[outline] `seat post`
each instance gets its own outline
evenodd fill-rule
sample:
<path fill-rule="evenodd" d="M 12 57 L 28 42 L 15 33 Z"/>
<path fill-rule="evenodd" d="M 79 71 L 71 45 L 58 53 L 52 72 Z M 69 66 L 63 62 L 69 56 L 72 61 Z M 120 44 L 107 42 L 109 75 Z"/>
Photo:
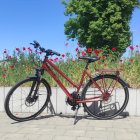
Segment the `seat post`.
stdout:
<path fill-rule="evenodd" d="M 85 69 L 88 69 L 88 66 L 90 62 L 89 59 L 86 64 Z"/>

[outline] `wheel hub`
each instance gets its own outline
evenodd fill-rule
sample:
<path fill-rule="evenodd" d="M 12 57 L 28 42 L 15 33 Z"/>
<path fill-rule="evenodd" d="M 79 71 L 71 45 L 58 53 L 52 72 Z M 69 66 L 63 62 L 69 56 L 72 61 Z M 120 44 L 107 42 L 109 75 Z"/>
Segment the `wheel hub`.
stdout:
<path fill-rule="evenodd" d="M 33 97 L 29 96 L 28 96 L 25 101 L 25 105 L 28 106 L 33 106 L 36 102 L 38 98 L 38 96 Z"/>
<path fill-rule="evenodd" d="M 103 94 L 103 99 L 104 101 L 108 101 L 111 96 L 111 94 L 107 92 Z"/>

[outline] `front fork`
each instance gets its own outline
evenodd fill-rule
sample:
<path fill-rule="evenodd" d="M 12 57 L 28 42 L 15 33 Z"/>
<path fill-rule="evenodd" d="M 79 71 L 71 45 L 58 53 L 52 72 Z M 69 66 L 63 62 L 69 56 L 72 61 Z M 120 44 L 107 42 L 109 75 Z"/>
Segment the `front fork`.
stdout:
<path fill-rule="evenodd" d="M 31 102 L 38 99 L 37 93 L 38 91 L 41 79 L 44 72 L 44 69 L 36 69 L 36 71 L 35 76 L 37 80 L 35 82 L 34 80 L 31 86 L 31 88 L 29 94 L 26 99 L 27 100 Z"/>

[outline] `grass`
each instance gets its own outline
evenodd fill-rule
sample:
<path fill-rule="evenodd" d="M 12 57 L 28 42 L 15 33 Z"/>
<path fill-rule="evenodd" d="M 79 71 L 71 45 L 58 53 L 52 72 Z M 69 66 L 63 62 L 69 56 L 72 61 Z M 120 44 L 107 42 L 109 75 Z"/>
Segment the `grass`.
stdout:
<path fill-rule="evenodd" d="M 31 48 L 26 48 L 22 49 L 16 48 L 16 50 L 14 51 L 12 56 L 9 55 L 6 50 L 3 53 L 3 58 L 4 60 L 0 62 L 0 86 L 10 86 L 14 85 L 19 81 L 24 79 L 28 76 L 34 75 L 35 71 L 34 70 L 35 67 L 38 67 L 35 64 L 41 65 L 41 61 L 38 61 L 38 57 L 43 58 L 42 53 L 38 52 L 35 53 Z M 121 70 L 121 77 L 131 86 L 129 87 L 138 88 L 140 87 L 140 64 L 139 59 L 140 61 L 140 55 L 138 51 L 134 52 L 133 50 L 130 51 L 133 51 L 131 58 L 126 58 L 121 60 L 119 59 L 115 60 L 117 61 L 112 61 L 111 56 L 105 58 L 100 55 L 101 59 L 100 60 L 90 64 L 89 67 L 90 72 L 91 71 L 92 75 L 96 75 L 94 74 L 97 73 L 95 69 L 117 69 Z M 60 58 L 60 59 L 55 58 L 54 60 L 53 58 L 54 63 L 69 77 L 76 83 L 80 82 L 81 75 L 86 63 L 84 60 L 73 59 L 73 57 L 69 55 L 63 54 Z M 56 86 L 56 82 L 47 74 L 46 73 L 42 76 L 52 85 L 50 86 Z M 62 81 L 63 82 L 65 86 L 71 86 L 67 81 L 58 74 L 56 73 Z M 86 77 L 85 82 L 87 79 Z"/>

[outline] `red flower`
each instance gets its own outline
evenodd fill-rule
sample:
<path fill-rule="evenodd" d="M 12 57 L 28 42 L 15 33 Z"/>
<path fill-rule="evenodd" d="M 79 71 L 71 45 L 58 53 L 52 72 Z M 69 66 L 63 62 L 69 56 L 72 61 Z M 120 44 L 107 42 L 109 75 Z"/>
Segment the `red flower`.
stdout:
<path fill-rule="evenodd" d="M 12 68 L 11 69 L 15 67 L 12 65 L 8 67 Z"/>
<path fill-rule="evenodd" d="M 6 77 L 6 74 L 3 74 L 3 77 Z"/>
<path fill-rule="evenodd" d="M 12 59 L 12 56 L 7 57 L 10 59 Z"/>
<path fill-rule="evenodd" d="M 130 59 L 130 62 L 133 63 L 134 61 L 134 59 Z"/>
<path fill-rule="evenodd" d="M 119 60 L 119 62 L 122 62 L 124 60 Z"/>
<path fill-rule="evenodd" d="M 23 51 L 27 50 L 25 49 L 27 48 L 23 47 Z"/>
<path fill-rule="evenodd" d="M 54 61 L 57 61 L 58 59 L 59 58 L 55 58 Z"/>
<path fill-rule="evenodd" d="M 5 53 L 6 55 L 7 52 L 6 48 L 3 53 Z"/>
<path fill-rule="evenodd" d="M 87 51 L 88 53 L 92 53 L 92 48 L 88 48 Z"/>
<path fill-rule="evenodd" d="M 99 53 L 103 52 L 101 51 L 103 50 L 98 50 Z"/>
<path fill-rule="evenodd" d="M 87 53 L 84 51 L 81 52 L 82 56 L 83 56 Z"/>
<path fill-rule="evenodd" d="M 80 49 L 76 48 L 75 51 L 78 51 Z"/>
<path fill-rule="evenodd" d="M 64 53 L 63 55 L 62 53 L 62 57 L 65 57 Z"/>
<path fill-rule="evenodd" d="M 129 48 L 131 49 L 129 50 L 132 50 L 133 52 L 134 48 L 131 44 Z"/>
<path fill-rule="evenodd" d="M 97 56 L 99 53 L 99 51 L 98 50 L 94 50 L 94 52 Z"/>
<path fill-rule="evenodd" d="M 104 59 L 107 57 L 103 56 L 100 58 Z"/>
<path fill-rule="evenodd" d="M 19 48 L 16 48 L 16 51 L 19 51 Z"/>
<path fill-rule="evenodd" d="M 32 50 L 29 46 L 28 51 L 32 53 Z"/>
<path fill-rule="evenodd" d="M 100 65 L 101 64 L 98 60 L 98 65 Z"/>
<path fill-rule="evenodd" d="M 4 69 L 2 70 L 5 72 L 8 70 Z"/>
<path fill-rule="evenodd" d="M 113 46 L 112 51 L 116 51 L 116 48 L 114 47 Z"/>

